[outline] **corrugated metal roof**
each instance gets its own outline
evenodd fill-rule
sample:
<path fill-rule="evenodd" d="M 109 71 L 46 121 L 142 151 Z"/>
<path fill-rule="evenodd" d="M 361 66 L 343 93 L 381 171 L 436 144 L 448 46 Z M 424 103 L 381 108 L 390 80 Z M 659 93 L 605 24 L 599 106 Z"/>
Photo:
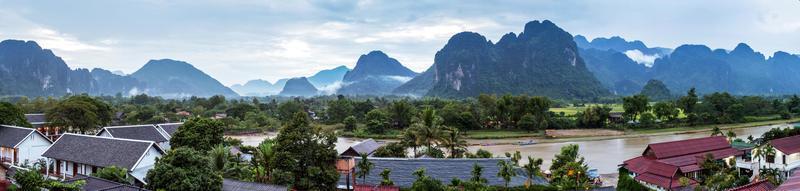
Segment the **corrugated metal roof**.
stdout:
<path fill-rule="evenodd" d="M 775 187 L 774 185 L 765 179 L 764 180 L 756 181 L 746 185 L 731 189 L 727 190 L 730 191 L 771 191 L 776 188 Z"/>
<path fill-rule="evenodd" d="M 252 182 L 245 182 L 236 180 L 228 179 L 223 179 L 223 186 L 222 190 L 225 191 L 285 191 L 289 189 L 285 186 L 275 185 Z"/>
<path fill-rule="evenodd" d="M 731 147 L 726 138 L 722 136 L 716 136 L 712 137 L 708 137 L 668 142 L 649 144 L 647 149 L 645 151 L 649 150 L 648 149 L 654 153 L 656 158 L 660 159 L 703 152 L 722 149 Z"/>
<path fill-rule="evenodd" d="M 369 175 L 366 180 L 366 184 L 379 185 L 382 179 L 379 175 L 384 169 L 391 169 L 390 179 L 398 186 L 407 188 L 411 186 L 416 178 L 412 173 L 420 168 L 425 168 L 426 175 L 446 183 L 450 182 L 454 177 L 463 180 L 468 180 L 471 176 L 471 172 L 474 164 L 477 164 L 483 168 L 483 178 L 487 179 L 489 185 L 504 185 L 505 183 L 502 178 L 497 176 L 499 169 L 497 163 L 502 160 L 507 161 L 511 160 L 507 158 L 475 159 L 446 159 L 424 158 L 372 158 L 368 158 L 374 165 Z M 517 171 L 517 176 L 513 177 L 509 184 L 511 186 L 518 186 L 523 185 L 526 179 L 521 171 Z M 547 184 L 546 180 L 538 177 L 535 181 L 536 184 Z M 341 176 L 339 185 L 345 185 L 345 176 Z M 357 182 L 362 185 L 362 179 L 358 178 Z M 360 162 L 360 158 L 356 158 L 356 163 Z M 355 171 L 359 171 L 357 167 Z"/>
<path fill-rule="evenodd" d="M 84 180 L 85 184 L 81 188 L 81 190 L 90 191 L 147 191 L 146 189 L 124 184 L 119 183 L 112 181 L 96 177 L 80 175 L 76 177 L 62 182 L 66 183 L 70 183 L 75 182 L 80 180 Z"/>
<path fill-rule="evenodd" d="M 799 171 L 795 171 L 792 176 L 791 176 L 779 186 L 779 187 L 774 190 L 776 191 L 789 191 L 800 190 L 800 173 L 797 172 Z"/>
<path fill-rule="evenodd" d="M 776 149 L 780 150 L 781 152 L 785 154 L 789 154 L 800 153 L 800 135 L 796 135 L 794 136 L 793 136 L 777 139 L 770 141 L 770 145 L 771 145 Z"/>

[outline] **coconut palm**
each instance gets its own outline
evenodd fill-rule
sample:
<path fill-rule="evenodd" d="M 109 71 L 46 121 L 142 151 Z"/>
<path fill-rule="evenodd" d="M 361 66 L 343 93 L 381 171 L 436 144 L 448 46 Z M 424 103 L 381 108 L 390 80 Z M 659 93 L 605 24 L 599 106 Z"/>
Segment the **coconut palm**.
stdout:
<path fill-rule="evenodd" d="M 537 158 L 535 159 L 529 156 L 528 157 L 528 163 L 522 167 L 528 179 L 527 181 L 529 185 L 533 183 L 533 178 L 539 176 L 541 176 L 541 166 L 543 162 L 542 158 Z"/>
<path fill-rule="evenodd" d="M 767 144 L 766 143 L 762 149 L 764 149 L 763 152 L 764 157 L 767 158 L 771 156 L 774 157 L 776 153 L 775 149 L 771 145 Z M 767 164 L 769 169 L 771 166 L 769 162 Z M 773 157 L 773 162 L 774 164 L 775 160 Z"/>
<path fill-rule="evenodd" d="M 402 144 L 413 149 L 413 154 L 415 158 L 418 154 L 417 149 L 420 145 L 418 141 L 419 141 L 419 139 L 417 135 L 417 128 L 412 126 L 412 127 L 407 128 L 402 132 L 401 137 L 401 144 Z"/>
<path fill-rule="evenodd" d="M 416 130 L 418 141 L 422 145 L 426 146 L 427 150 L 431 150 L 434 144 L 441 138 L 442 134 L 442 128 L 440 127 L 441 119 L 437 116 L 435 111 L 431 108 L 424 109 L 419 121 L 416 125 Z"/>
<path fill-rule="evenodd" d="M 497 164 L 499 168 L 499 170 L 497 174 L 497 176 L 503 178 L 503 179 L 505 183 L 505 187 L 508 188 L 508 185 L 512 177 L 516 176 L 516 172 L 511 162 L 508 162 L 504 160 L 500 160 Z"/>
<path fill-rule="evenodd" d="M 257 167 L 257 173 L 256 181 L 259 182 L 265 183 L 269 182 L 271 174 L 270 161 L 272 160 L 274 153 L 273 149 L 274 141 L 270 139 L 265 139 L 256 149 L 255 156 L 255 160 L 253 161 Z"/>
<path fill-rule="evenodd" d="M 380 174 L 380 175 L 382 178 L 381 185 L 384 186 L 392 186 L 394 185 L 393 181 L 390 180 L 389 176 L 391 172 L 391 170 L 387 168 L 385 168 Z"/>
<path fill-rule="evenodd" d="M 211 157 L 211 163 L 214 170 L 220 172 L 224 171 L 226 162 L 227 162 L 230 153 L 229 148 L 224 146 L 220 144 L 212 148 L 209 153 Z"/>
<path fill-rule="evenodd" d="M 447 128 L 445 134 L 441 140 L 440 146 L 444 147 L 448 149 L 450 153 L 450 158 L 460 158 L 466 150 L 467 146 L 467 143 L 462 133 L 458 129 L 454 128 Z"/>
<path fill-rule="evenodd" d="M 374 165 L 371 161 L 369 161 L 368 155 L 362 153 L 361 156 L 361 160 L 357 163 L 358 170 L 355 174 L 360 178 L 362 178 L 362 184 L 366 184 L 366 178 L 369 174 Z"/>
<path fill-rule="evenodd" d="M 711 136 L 714 136 L 723 135 L 723 134 L 720 128 L 718 127 L 714 127 L 712 130 Z"/>
<path fill-rule="evenodd" d="M 726 133 L 726 137 L 727 137 L 729 142 L 733 142 L 733 141 L 736 137 L 737 136 L 736 133 L 730 130 Z"/>

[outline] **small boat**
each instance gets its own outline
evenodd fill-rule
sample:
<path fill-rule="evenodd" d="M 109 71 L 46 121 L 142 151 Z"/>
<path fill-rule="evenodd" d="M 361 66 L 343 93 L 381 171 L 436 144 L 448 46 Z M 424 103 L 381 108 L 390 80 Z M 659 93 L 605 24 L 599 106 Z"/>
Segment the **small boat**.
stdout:
<path fill-rule="evenodd" d="M 494 143 L 485 143 L 481 144 L 481 146 L 493 146 L 497 144 Z"/>
<path fill-rule="evenodd" d="M 537 143 L 533 140 L 528 140 L 526 141 L 521 141 L 517 143 L 517 144 L 521 146 L 530 145 L 536 144 Z"/>

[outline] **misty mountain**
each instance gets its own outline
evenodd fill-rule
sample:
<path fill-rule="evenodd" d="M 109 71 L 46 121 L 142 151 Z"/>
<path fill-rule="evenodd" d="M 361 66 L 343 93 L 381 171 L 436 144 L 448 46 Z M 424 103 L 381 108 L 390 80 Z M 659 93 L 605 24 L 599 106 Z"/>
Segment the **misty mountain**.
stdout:
<path fill-rule="evenodd" d="M 558 98 L 568 98 L 587 99 L 610 94 L 586 67 L 570 34 L 549 21 L 533 21 L 526 24 L 523 32 L 518 35 L 511 33 L 504 35 L 495 45 L 479 33 L 467 32 L 459 33 L 450 38 L 446 45 L 436 54 L 432 68 L 433 78 L 433 85 L 425 95 L 443 97 L 469 97 L 481 94 L 522 94 L 546 96 Z M 419 83 L 420 88 L 407 88 L 414 92 L 420 92 L 426 83 Z M 432 78 L 422 74 L 421 77 Z"/>
<path fill-rule="evenodd" d="M 140 91 L 146 90 L 146 84 L 132 77 L 115 74 L 115 73 L 110 71 L 98 68 L 91 69 L 91 75 L 96 84 L 96 87 L 101 94 L 112 95 L 119 93 L 122 95 L 133 95 L 141 93 Z"/>
<path fill-rule="evenodd" d="M 237 97 L 238 95 L 234 91 L 220 83 L 220 82 L 186 62 L 168 59 L 163 59 L 159 60 L 149 60 L 142 68 L 129 75 L 147 84 L 146 92 L 151 95 L 157 95 L 165 97 L 178 97 L 197 96 L 206 97 L 216 95 L 222 95 L 230 97 Z"/>
<path fill-rule="evenodd" d="M 282 90 L 278 95 L 285 96 L 297 96 L 308 97 L 317 95 L 318 91 L 308 80 L 306 77 L 301 77 L 297 78 L 292 78 L 288 80 Z"/>
<path fill-rule="evenodd" d="M 365 55 L 361 55 L 352 71 L 347 72 L 344 77 L 342 87 L 337 92 L 338 94 L 353 95 L 381 95 L 390 94 L 394 89 L 413 78 L 418 74 L 403 66 L 400 62 L 380 51 L 372 51 Z"/>
<path fill-rule="evenodd" d="M 282 84 L 273 84 L 265 80 L 251 80 L 245 83 L 244 85 L 236 84 L 230 87 L 230 88 L 236 92 L 240 95 L 245 96 L 264 96 L 275 95 L 279 93 L 283 88 L 284 83 L 285 84 L 286 80 L 282 80 Z"/>
<path fill-rule="evenodd" d="M 340 66 L 335 68 L 326 70 L 322 70 L 313 75 L 308 77 L 308 81 L 317 88 L 321 88 L 338 83 L 341 83 L 344 77 L 350 70 L 350 69 L 345 66 Z"/>
<path fill-rule="evenodd" d="M 5 95 L 44 96 L 60 96 L 69 93 L 85 93 L 96 94 L 100 93 L 90 72 L 85 69 L 72 70 L 62 59 L 54 54 L 51 50 L 43 49 L 34 41 L 9 40 L 5 40 L 0 43 L 0 87 L 0 94 Z"/>

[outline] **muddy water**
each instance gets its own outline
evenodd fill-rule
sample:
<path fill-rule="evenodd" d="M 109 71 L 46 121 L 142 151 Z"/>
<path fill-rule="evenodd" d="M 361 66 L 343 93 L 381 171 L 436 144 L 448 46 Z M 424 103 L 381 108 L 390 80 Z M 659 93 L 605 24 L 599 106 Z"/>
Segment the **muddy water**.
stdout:
<path fill-rule="evenodd" d="M 520 151 L 523 157 L 522 164 L 527 162 L 527 156 L 544 159 L 543 169 L 548 169 L 555 154 L 560 152 L 560 148 L 569 144 L 576 144 L 580 146 L 580 155 L 585 157 L 590 168 L 597 168 L 601 174 L 616 173 L 617 169 L 617 165 L 628 159 L 641 155 L 646 145 L 653 143 L 682 140 L 709 136 L 709 132 L 672 135 L 661 135 L 645 137 L 624 138 L 604 140 L 582 141 L 551 143 L 542 143 L 524 146 L 515 145 L 471 146 L 468 148 L 470 152 L 474 152 L 480 149 L 488 150 L 497 156 L 501 156 L 506 152 Z M 746 139 L 750 134 L 754 137 L 759 137 L 765 132 L 776 127 L 786 127 L 790 125 L 772 125 L 747 128 L 733 129 L 739 138 Z M 261 134 L 234 136 L 227 136 L 242 140 L 245 145 L 257 146 L 262 141 L 266 138 L 274 138 L 277 133 L 268 133 L 266 134 Z M 363 139 L 358 139 L 339 137 L 336 144 L 336 150 L 340 153 Z M 483 143 L 488 143 L 499 142 L 494 140 L 469 140 L 470 144 L 479 145 Z M 512 140 L 504 139 L 500 142 L 507 142 L 526 141 L 529 139 L 519 140 Z"/>
<path fill-rule="evenodd" d="M 496 155 L 500 155 L 506 152 L 520 151 L 523 157 L 523 163 L 527 163 L 527 156 L 544 159 L 543 169 L 548 169 L 551 164 L 555 154 L 559 152 L 561 147 L 571 144 L 576 144 L 580 146 L 579 154 L 585 157 L 589 167 L 598 169 L 601 174 L 616 173 L 618 165 L 625 160 L 641 155 L 647 144 L 705 137 L 709 136 L 709 132 L 702 132 L 700 133 L 669 135 L 664 135 L 644 137 L 625 138 L 591 141 L 563 142 L 559 143 L 544 143 L 524 146 L 514 145 L 478 146 L 469 147 L 470 152 L 474 152 L 480 149 L 488 150 Z M 760 126 L 756 127 L 735 129 L 733 130 L 739 138 L 746 139 L 750 134 L 754 137 L 759 137 L 765 132 L 776 127 L 785 127 L 789 125 L 773 125 L 769 126 Z"/>

